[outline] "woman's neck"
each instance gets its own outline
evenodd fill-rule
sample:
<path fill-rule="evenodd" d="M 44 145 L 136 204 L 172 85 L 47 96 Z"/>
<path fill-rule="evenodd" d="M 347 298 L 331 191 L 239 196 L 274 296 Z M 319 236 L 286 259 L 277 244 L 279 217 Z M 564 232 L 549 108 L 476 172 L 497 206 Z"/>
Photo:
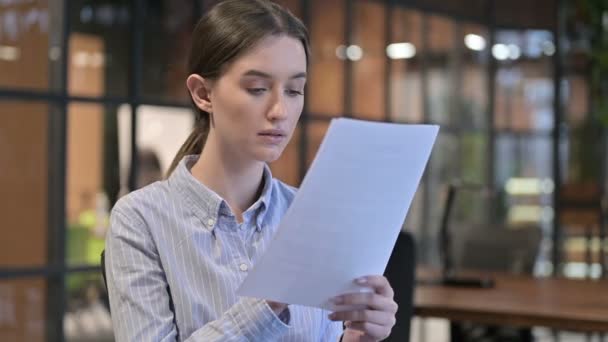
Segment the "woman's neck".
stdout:
<path fill-rule="evenodd" d="M 206 186 L 215 192 L 227 202 L 239 222 L 243 221 L 242 215 L 257 199 L 260 195 L 263 188 L 263 177 L 264 163 L 259 161 L 251 162 L 246 162 L 230 159 L 235 154 L 222 151 L 215 140 L 212 138 L 207 141 L 203 150 L 197 162 L 192 166 L 191 171 L 192 175 Z"/>

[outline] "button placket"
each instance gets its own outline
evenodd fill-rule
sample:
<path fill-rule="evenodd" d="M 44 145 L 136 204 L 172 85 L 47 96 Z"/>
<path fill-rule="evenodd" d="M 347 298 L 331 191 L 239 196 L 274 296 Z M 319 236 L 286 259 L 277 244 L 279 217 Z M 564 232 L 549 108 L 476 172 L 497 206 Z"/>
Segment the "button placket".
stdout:
<path fill-rule="evenodd" d="M 238 252 L 235 251 L 235 266 L 242 272 L 248 272 L 251 267 L 251 246 L 247 242 L 247 238 L 243 234 L 247 232 L 247 228 L 252 223 L 245 218 L 244 218 L 243 222 L 239 224 L 235 221 L 236 229 L 231 230 L 231 234 L 236 240 L 240 248 L 237 248 Z"/>

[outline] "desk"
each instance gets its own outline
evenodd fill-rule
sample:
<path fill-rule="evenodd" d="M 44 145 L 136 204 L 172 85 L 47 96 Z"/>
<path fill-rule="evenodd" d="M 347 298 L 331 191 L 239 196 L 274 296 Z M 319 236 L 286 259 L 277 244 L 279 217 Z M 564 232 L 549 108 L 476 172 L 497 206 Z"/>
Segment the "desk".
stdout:
<path fill-rule="evenodd" d="M 444 318 L 453 321 L 467 321 L 492 325 L 507 325 L 525 327 L 540 326 L 568 330 L 595 332 L 608 332 L 608 280 L 596 281 L 528 277 L 494 273 L 493 277 L 496 283 L 494 288 L 484 289 L 457 288 L 438 285 L 418 285 L 415 290 L 414 313 L 419 316 Z M 426 274 L 422 278 L 429 278 Z"/>

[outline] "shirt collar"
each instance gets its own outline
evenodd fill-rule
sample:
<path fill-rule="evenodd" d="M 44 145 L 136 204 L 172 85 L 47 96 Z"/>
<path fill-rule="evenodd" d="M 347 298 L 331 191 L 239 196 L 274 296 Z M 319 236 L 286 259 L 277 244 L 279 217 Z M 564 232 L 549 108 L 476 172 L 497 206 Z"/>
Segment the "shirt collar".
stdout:
<path fill-rule="evenodd" d="M 190 155 L 183 158 L 168 179 L 171 186 L 175 186 L 179 193 L 185 197 L 186 201 L 195 214 L 209 231 L 213 231 L 217 225 L 218 217 L 223 214 L 228 215 L 232 214 L 226 202 L 219 195 L 199 181 L 191 174 L 190 169 L 198 159 L 200 155 Z M 256 230 L 261 230 L 264 225 L 264 219 L 268 210 L 272 194 L 272 174 L 270 169 L 266 163 L 264 166 L 263 179 L 264 185 L 261 195 L 254 203 L 243 215 L 246 217 L 253 215 L 255 220 Z"/>

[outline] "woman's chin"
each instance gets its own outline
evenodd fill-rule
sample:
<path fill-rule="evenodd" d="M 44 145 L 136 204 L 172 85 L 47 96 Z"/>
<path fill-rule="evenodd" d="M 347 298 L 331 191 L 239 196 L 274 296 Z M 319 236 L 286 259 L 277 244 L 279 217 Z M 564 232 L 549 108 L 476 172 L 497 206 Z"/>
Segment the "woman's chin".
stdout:
<path fill-rule="evenodd" d="M 266 148 L 260 151 L 256 151 L 255 155 L 255 159 L 266 163 L 271 163 L 279 159 L 283 150 L 282 148 L 270 149 Z"/>

